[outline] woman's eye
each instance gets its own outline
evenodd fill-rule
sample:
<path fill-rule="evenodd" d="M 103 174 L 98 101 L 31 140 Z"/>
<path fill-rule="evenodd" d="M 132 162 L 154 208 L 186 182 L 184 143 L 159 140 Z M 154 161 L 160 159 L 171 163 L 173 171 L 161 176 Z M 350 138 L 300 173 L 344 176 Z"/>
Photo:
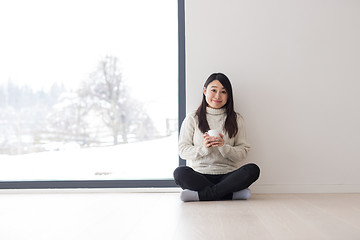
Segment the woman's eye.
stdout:
<path fill-rule="evenodd" d="M 216 92 L 216 90 L 214 89 L 211 90 L 212 92 Z"/>
<path fill-rule="evenodd" d="M 224 94 L 228 93 L 226 91 L 222 91 L 223 95 Z"/>

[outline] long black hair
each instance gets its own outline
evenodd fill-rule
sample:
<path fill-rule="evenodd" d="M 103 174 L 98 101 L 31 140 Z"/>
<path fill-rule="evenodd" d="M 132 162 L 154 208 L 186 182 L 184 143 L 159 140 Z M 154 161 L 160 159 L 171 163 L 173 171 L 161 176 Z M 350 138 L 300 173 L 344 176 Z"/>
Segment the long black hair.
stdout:
<path fill-rule="evenodd" d="M 237 119 L 237 115 L 234 109 L 233 96 L 232 87 L 230 81 L 226 75 L 222 73 L 212 73 L 204 84 L 205 89 L 213 80 L 218 80 L 223 86 L 225 88 L 228 95 L 227 101 L 223 108 L 226 108 L 227 117 L 226 117 L 224 129 L 228 134 L 230 138 L 234 137 L 238 131 Z M 206 116 L 206 108 L 208 105 L 206 101 L 206 97 L 203 93 L 203 98 L 201 103 L 196 112 L 199 121 L 198 126 L 200 130 L 204 133 L 211 129 L 210 128 Z"/>

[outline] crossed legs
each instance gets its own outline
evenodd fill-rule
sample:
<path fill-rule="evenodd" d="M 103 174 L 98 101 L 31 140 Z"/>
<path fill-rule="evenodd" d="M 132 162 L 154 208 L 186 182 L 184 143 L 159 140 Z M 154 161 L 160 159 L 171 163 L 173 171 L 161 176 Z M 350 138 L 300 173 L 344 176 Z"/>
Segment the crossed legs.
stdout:
<path fill-rule="evenodd" d="M 260 174 L 260 168 L 255 164 L 251 163 L 245 165 L 234 171 L 226 174 L 217 175 L 203 174 L 195 171 L 191 168 L 186 166 L 182 166 L 175 169 L 174 174 L 174 178 L 177 185 L 184 189 L 192 190 L 197 192 L 200 201 L 225 200 L 233 199 L 233 193 L 238 192 L 247 188 L 254 182 L 257 180 Z"/>

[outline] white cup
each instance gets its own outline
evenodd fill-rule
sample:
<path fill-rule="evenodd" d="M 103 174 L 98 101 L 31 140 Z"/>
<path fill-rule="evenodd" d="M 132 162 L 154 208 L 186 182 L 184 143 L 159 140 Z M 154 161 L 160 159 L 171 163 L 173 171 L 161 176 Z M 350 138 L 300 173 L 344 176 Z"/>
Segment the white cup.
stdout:
<path fill-rule="evenodd" d="M 206 133 L 210 136 L 215 137 L 220 137 L 220 133 L 222 133 L 218 130 L 216 130 L 212 129 L 214 130 L 210 130 Z"/>

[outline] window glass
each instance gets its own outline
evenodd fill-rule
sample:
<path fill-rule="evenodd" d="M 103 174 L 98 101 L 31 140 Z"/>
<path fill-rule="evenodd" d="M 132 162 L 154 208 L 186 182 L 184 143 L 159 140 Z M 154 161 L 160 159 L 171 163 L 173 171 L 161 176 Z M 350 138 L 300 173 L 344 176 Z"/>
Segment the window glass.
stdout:
<path fill-rule="evenodd" d="M 0 181 L 57 180 L 156 179 L 172 179 L 172 171 L 178 165 L 177 144 L 178 113 L 178 36 L 177 1 L 169 0 L 103 0 L 85 1 L 5 0 L 0 3 L 0 112 Z"/>

